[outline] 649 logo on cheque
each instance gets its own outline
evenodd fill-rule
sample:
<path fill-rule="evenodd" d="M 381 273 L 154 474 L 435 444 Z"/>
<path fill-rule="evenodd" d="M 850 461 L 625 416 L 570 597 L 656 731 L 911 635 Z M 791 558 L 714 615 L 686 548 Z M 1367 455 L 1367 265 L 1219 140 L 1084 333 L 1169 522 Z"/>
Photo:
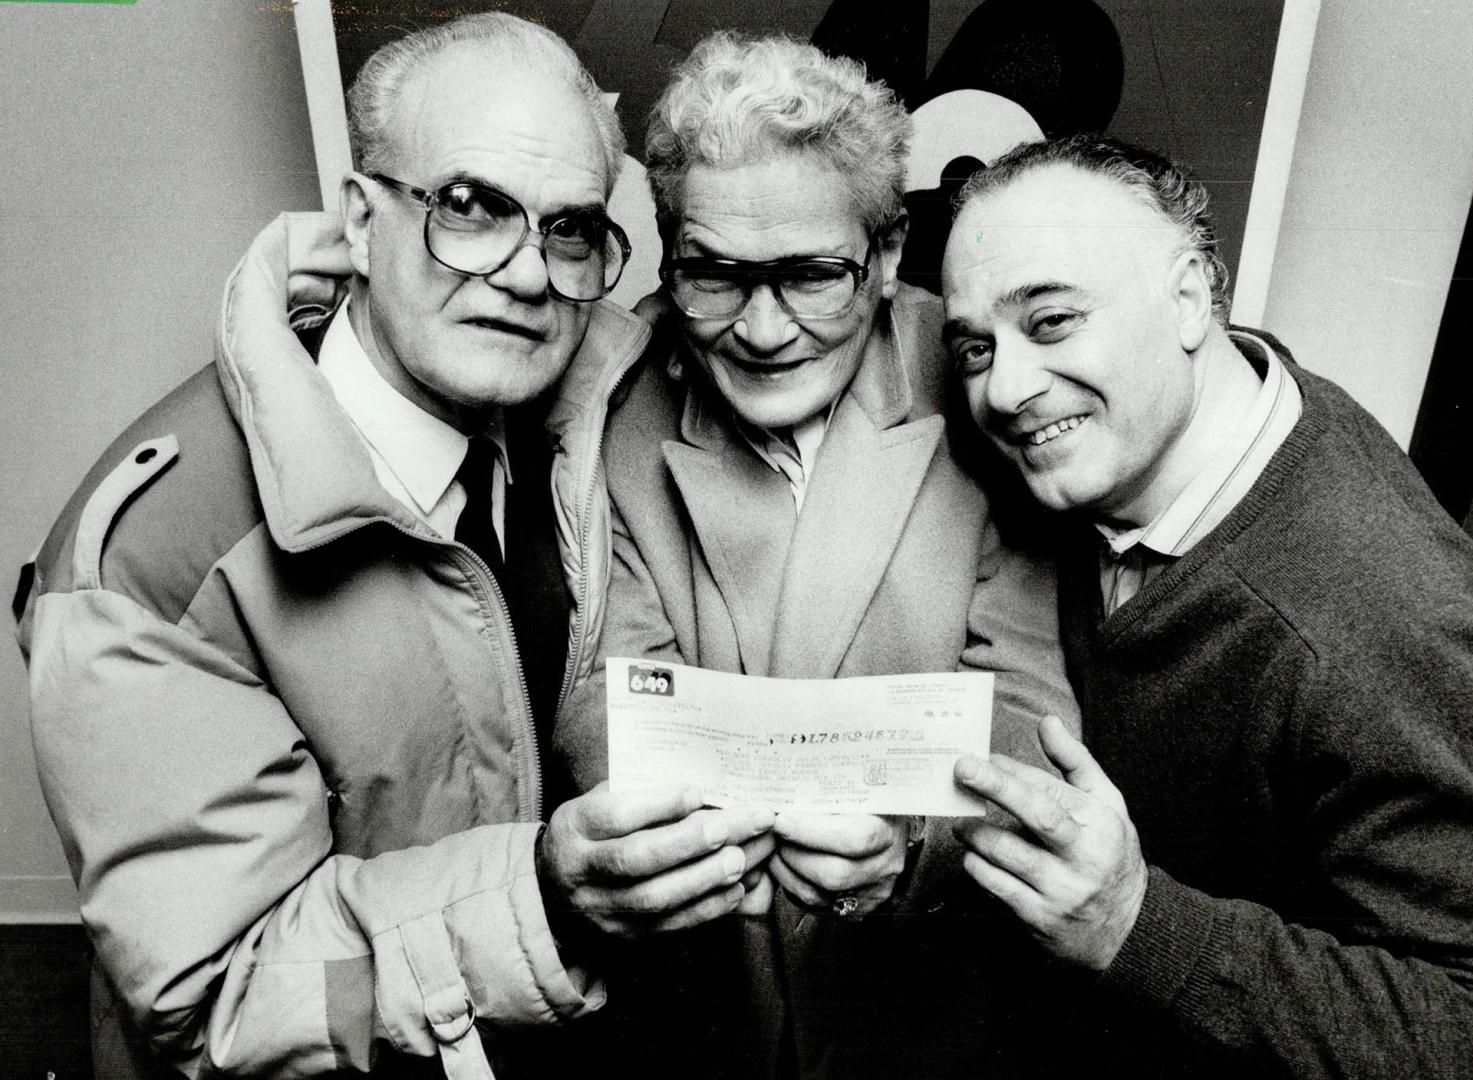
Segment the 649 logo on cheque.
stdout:
<path fill-rule="evenodd" d="M 629 690 L 634 693 L 652 694 L 664 696 L 673 696 L 674 690 L 673 672 L 668 669 L 636 666 L 631 665 L 628 670 L 628 680 Z"/>

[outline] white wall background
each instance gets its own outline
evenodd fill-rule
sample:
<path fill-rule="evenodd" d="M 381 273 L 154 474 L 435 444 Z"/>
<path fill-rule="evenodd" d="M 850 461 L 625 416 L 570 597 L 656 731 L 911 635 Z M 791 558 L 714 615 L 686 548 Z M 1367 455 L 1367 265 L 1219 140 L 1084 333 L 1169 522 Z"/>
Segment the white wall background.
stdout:
<path fill-rule="evenodd" d="M 1467 0 L 1323 0 L 1320 11 L 1276 252 L 1268 285 L 1263 326 L 1280 336 L 1307 368 L 1335 380 L 1367 407 L 1404 447 L 1409 445 L 1473 189 L 1473 7 Z"/>
<path fill-rule="evenodd" d="M 208 359 L 221 284 L 253 235 L 282 209 L 314 209 L 319 201 L 290 4 L 227 0 L 141 0 L 132 6 L 0 2 L 0 373 L 4 380 L 0 427 L 0 590 L 8 604 L 20 565 L 36 546 L 93 460 L 130 419 Z M 38 790 L 29 739 L 24 669 L 10 629 L 0 635 L 0 922 L 73 917 L 72 883 Z"/>

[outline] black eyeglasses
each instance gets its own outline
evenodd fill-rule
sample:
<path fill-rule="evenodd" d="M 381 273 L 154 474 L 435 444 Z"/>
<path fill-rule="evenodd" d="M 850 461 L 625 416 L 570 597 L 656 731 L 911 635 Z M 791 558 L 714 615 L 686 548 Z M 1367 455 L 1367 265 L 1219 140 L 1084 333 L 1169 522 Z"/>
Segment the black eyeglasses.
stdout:
<path fill-rule="evenodd" d="M 468 181 L 453 181 L 431 192 L 378 173 L 371 173 L 368 178 L 418 201 L 425 207 L 424 243 L 432 258 L 456 272 L 472 276 L 488 276 L 509 263 L 534 229 L 525 208 L 511 196 L 486 185 Z M 534 228 L 544 239 L 541 246 L 550 290 L 556 297 L 573 302 L 591 302 L 606 296 L 616 285 L 632 251 L 624 230 L 599 211 L 578 211 L 566 213 Z"/>
<path fill-rule="evenodd" d="M 836 318 L 848 313 L 867 277 L 876 242 L 872 236 L 862 263 L 844 257 L 799 255 L 759 262 L 707 257 L 667 258 L 658 272 L 677 307 L 692 318 L 730 318 L 745 309 L 756 286 L 766 283 L 781 307 L 793 318 L 812 320 Z"/>

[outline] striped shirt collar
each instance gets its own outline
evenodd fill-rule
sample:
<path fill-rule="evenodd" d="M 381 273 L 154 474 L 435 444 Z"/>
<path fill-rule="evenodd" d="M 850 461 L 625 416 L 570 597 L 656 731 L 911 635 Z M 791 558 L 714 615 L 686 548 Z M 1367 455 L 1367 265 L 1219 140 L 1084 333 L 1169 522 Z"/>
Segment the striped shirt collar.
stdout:
<path fill-rule="evenodd" d="M 744 440 L 771 469 L 786 476 L 797 510 L 801 511 L 819 448 L 823 441 L 837 404 L 837 397 L 827 409 L 790 428 L 782 429 L 766 429 L 748 423 L 732 412 L 734 425 Z"/>

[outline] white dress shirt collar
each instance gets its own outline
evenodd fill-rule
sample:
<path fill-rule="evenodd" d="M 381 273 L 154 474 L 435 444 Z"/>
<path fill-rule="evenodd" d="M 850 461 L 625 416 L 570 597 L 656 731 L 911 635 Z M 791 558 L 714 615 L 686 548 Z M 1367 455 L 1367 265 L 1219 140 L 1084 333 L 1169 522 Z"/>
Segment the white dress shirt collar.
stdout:
<path fill-rule="evenodd" d="M 465 500 L 464 490 L 454 481 L 469 444 L 466 436 L 449 424 L 427 412 L 395 390 L 378 371 L 352 329 L 345 302 L 333 318 L 323 338 L 318 357 L 318 368 L 369 449 L 377 476 L 386 490 L 443 536 L 451 537 Z M 486 434 L 499 450 L 496 483 L 497 532 L 501 535 L 501 495 L 511 478 L 504 428 L 499 412 Z"/>

